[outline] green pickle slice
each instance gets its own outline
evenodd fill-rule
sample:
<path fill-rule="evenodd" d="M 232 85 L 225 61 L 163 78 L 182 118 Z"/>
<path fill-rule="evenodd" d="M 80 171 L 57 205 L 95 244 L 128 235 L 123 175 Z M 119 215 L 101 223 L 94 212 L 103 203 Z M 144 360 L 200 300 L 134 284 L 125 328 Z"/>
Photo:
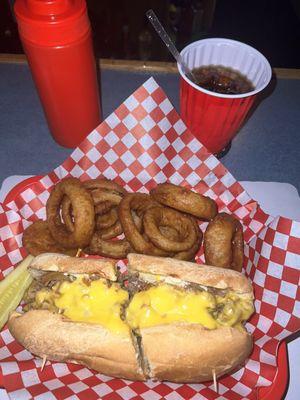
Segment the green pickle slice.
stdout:
<path fill-rule="evenodd" d="M 15 310 L 18 306 L 26 290 L 30 285 L 32 281 L 32 278 L 27 268 L 28 268 L 34 257 L 32 256 L 28 256 L 6 277 L 0 283 L 0 331 L 7 321 L 10 313 Z"/>

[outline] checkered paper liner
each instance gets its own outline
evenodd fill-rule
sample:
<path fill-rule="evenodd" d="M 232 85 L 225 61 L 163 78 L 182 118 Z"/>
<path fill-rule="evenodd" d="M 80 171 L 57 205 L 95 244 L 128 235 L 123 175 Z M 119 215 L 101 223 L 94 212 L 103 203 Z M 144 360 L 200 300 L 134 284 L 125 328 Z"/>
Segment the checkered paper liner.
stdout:
<path fill-rule="evenodd" d="M 0 261 L 2 278 L 6 276 L 16 263 L 20 262 L 26 254 L 22 244 L 22 231 L 34 220 L 45 217 L 45 205 L 54 184 L 64 177 L 75 176 L 83 180 L 103 176 L 117 181 L 129 191 L 147 192 L 156 184 L 167 181 L 189 187 L 216 200 L 220 211 L 226 211 L 238 217 L 243 222 L 245 242 L 245 273 L 253 282 L 256 312 L 245 326 L 254 336 L 254 349 L 249 359 L 243 367 L 231 375 L 218 379 L 218 394 L 211 382 L 203 384 L 181 384 L 153 382 L 134 382 L 108 377 L 78 365 L 48 362 L 41 372 L 41 360 L 34 357 L 15 341 L 5 326 L 0 335 L 0 365 L 5 387 L 11 399 L 125 399 L 157 400 L 162 399 L 255 399 L 257 394 L 257 387 L 271 385 L 277 370 L 276 355 L 279 342 L 300 328 L 300 291 L 299 287 L 300 253 L 300 223 L 281 217 L 275 218 L 264 213 L 257 204 L 218 160 L 212 155 L 190 133 L 161 88 L 151 77 L 126 100 L 99 126 L 90 134 L 62 165 L 24 189 L 8 204 L 0 204 Z M 203 262 L 202 248 L 197 257 L 197 261 Z M 199 226 L 204 230 L 207 224 L 203 223 Z"/>

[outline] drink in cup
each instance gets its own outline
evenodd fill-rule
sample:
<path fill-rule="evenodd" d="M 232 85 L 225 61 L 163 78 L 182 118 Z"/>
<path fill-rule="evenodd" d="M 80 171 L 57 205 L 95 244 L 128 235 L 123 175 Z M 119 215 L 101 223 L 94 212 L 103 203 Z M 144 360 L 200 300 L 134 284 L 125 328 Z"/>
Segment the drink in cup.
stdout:
<path fill-rule="evenodd" d="M 198 40 L 190 44 L 181 51 L 181 55 L 188 66 L 192 71 L 196 81 L 193 81 L 186 76 L 178 64 L 178 69 L 181 76 L 180 83 L 180 107 L 181 117 L 191 131 L 207 148 L 211 152 L 218 155 L 228 146 L 241 127 L 258 94 L 267 86 L 271 79 L 272 73 L 271 66 L 265 57 L 253 47 L 234 40 L 218 38 Z"/>

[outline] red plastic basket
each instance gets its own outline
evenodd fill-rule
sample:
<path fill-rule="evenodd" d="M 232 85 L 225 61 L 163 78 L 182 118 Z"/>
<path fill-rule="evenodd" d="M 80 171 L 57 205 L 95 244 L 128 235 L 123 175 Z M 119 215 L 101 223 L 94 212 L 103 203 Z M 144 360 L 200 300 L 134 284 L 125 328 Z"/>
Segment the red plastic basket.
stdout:
<path fill-rule="evenodd" d="M 287 346 L 286 342 L 282 341 L 278 347 L 277 360 L 277 373 L 272 384 L 267 387 L 263 387 L 259 388 L 258 393 L 258 400 L 276 400 L 282 399 L 286 392 L 288 386 L 289 374 L 289 368 Z M 4 200 L 4 204 L 8 204 L 15 199 L 16 196 L 22 191 L 31 186 L 41 178 L 41 176 L 33 176 L 22 181 L 17 184 L 9 191 Z M 0 387 L 3 387 L 3 378 L 0 372 Z"/>

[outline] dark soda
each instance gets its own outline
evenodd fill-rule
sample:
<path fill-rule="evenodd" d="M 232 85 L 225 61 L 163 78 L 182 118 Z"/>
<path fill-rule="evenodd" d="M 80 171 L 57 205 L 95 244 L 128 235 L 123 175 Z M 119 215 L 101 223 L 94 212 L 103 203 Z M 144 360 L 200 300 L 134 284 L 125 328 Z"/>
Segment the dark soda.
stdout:
<path fill-rule="evenodd" d="M 231 68 L 218 65 L 208 65 L 195 68 L 192 71 L 196 79 L 195 83 L 199 86 L 207 90 L 217 93 L 223 94 L 234 95 L 246 93 L 253 91 L 255 88 L 252 82 L 244 75 L 240 72 Z"/>

